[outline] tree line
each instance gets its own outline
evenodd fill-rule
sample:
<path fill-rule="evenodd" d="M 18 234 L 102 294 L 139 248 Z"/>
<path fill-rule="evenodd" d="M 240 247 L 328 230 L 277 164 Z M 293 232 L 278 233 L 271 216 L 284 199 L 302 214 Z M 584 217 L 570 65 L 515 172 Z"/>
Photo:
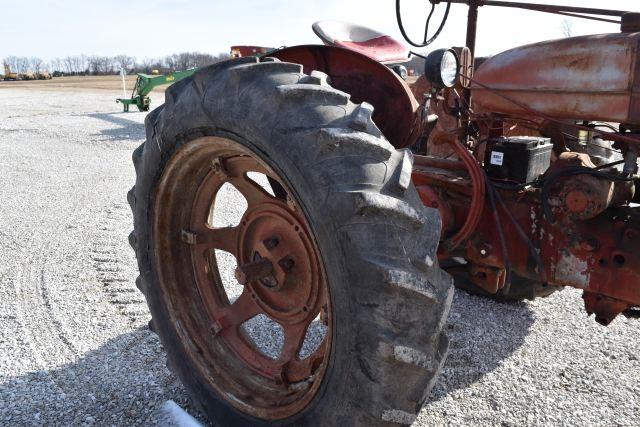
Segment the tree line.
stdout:
<path fill-rule="evenodd" d="M 11 71 L 20 74 L 32 73 L 39 74 L 46 71 L 55 76 L 110 75 L 119 73 L 122 68 L 129 74 L 136 73 L 150 73 L 154 70 L 158 70 L 161 74 L 179 70 L 204 67 L 230 58 L 229 54 L 222 54 L 214 55 L 198 52 L 182 52 L 159 58 L 146 58 L 141 60 L 129 55 L 104 56 L 94 55 L 78 55 L 52 59 L 47 62 L 38 57 L 8 56 L 3 59 L 4 64 L 10 67 Z"/>

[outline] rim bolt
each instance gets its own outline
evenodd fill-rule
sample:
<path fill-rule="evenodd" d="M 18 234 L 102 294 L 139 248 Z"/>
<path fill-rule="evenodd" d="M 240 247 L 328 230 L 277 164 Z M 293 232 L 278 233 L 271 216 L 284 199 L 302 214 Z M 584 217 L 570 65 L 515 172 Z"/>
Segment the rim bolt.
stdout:
<path fill-rule="evenodd" d="M 220 156 L 219 158 L 213 159 L 211 163 L 211 167 L 214 172 L 215 173 L 221 178 L 227 178 L 228 175 L 224 165 L 223 159 Z"/>
<path fill-rule="evenodd" d="M 237 267 L 235 271 L 235 278 L 243 285 L 265 278 L 273 274 L 273 265 L 268 259 L 264 258 L 251 263 L 248 263 Z"/>
<path fill-rule="evenodd" d="M 286 202 L 289 208 L 293 211 L 297 211 L 297 207 L 295 202 L 288 194 L 287 197 Z"/>
<path fill-rule="evenodd" d="M 286 271 L 290 271 L 294 268 L 295 263 L 294 259 L 290 256 L 287 256 L 279 261 L 279 265 Z"/>
<path fill-rule="evenodd" d="M 216 336 L 224 329 L 222 325 L 216 320 L 215 319 L 211 326 L 211 330 L 214 336 Z"/>
<path fill-rule="evenodd" d="M 328 313 L 328 308 L 327 304 L 326 304 L 322 306 L 320 313 L 320 319 L 322 323 L 326 326 L 328 326 L 328 322 L 329 318 Z"/>
<path fill-rule="evenodd" d="M 278 238 L 276 237 L 272 237 L 265 239 L 263 242 L 264 246 L 269 250 L 271 250 L 278 246 L 279 242 Z"/>

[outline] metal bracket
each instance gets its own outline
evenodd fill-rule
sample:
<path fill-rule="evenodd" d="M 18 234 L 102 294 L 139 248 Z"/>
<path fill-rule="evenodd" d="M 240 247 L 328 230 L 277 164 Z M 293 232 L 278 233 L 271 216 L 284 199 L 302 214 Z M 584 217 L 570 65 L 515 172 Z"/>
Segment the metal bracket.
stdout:
<path fill-rule="evenodd" d="M 224 159 L 221 157 L 215 158 L 217 159 L 212 160 L 211 165 L 212 170 L 221 178 L 225 179 L 229 177 L 228 171 L 227 170 L 224 165 Z"/>
<path fill-rule="evenodd" d="M 197 234 L 189 231 L 187 230 L 183 230 L 182 229 L 181 234 L 182 241 L 190 245 L 196 245 L 197 243 Z"/>

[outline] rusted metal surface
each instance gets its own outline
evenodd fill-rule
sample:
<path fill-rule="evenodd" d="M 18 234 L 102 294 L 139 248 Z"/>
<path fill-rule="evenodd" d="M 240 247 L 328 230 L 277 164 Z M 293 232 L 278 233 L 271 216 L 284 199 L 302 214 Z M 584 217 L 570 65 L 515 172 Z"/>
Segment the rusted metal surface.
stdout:
<path fill-rule="evenodd" d="M 469 6 L 467 19 L 466 40 L 466 46 L 470 51 L 472 57 L 476 56 L 475 55 L 476 39 L 477 32 L 478 10 L 478 1 L 469 1 Z"/>
<path fill-rule="evenodd" d="M 238 266 L 235 271 L 235 276 L 239 283 L 243 285 L 249 285 L 250 283 L 273 277 L 274 271 L 273 265 L 271 261 L 265 258 L 261 258 L 253 262 Z M 277 286 L 277 283 L 273 284 L 264 284 L 273 287 Z"/>
<path fill-rule="evenodd" d="M 427 206 L 438 209 L 441 218 L 442 234 L 446 236 L 453 226 L 454 217 L 453 216 L 453 212 L 450 205 L 442 195 L 440 194 L 441 190 L 429 185 L 418 185 L 416 188 L 422 203 Z"/>
<path fill-rule="evenodd" d="M 231 46 L 231 54 L 232 58 L 237 58 L 251 56 L 259 56 L 275 49 L 271 47 L 240 45 L 235 46 Z"/>
<path fill-rule="evenodd" d="M 438 208 L 443 219 L 442 241 L 440 247 L 441 256 L 445 256 L 453 251 L 465 240 L 471 235 L 479 223 L 485 202 L 485 190 L 484 173 L 467 148 L 457 141 L 460 136 L 458 132 L 445 131 L 443 127 L 447 122 L 439 123 L 429 137 L 429 143 L 436 146 L 440 144 L 447 146 L 449 151 L 457 156 L 461 160 L 450 160 L 429 156 L 414 156 L 414 163 L 415 167 L 412 177 L 413 181 L 419 190 L 420 197 L 427 206 Z M 451 208 L 447 202 L 440 197 L 440 193 L 428 187 L 432 185 L 438 186 L 438 190 L 447 190 L 470 195 L 465 218 L 460 220 L 460 225 L 455 231 L 450 233 L 454 222 Z M 440 114 L 445 120 L 448 116 Z M 439 105 L 433 101 L 430 105 Z"/>
<path fill-rule="evenodd" d="M 521 191 L 500 191 L 506 208 L 497 207 L 501 226 L 505 235 L 510 237 L 506 240 L 510 268 L 520 276 L 554 285 L 577 287 L 585 291 L 585 300 L 589 302 L 588 311 L 595 313 L 599 323 L 607 324 L 621 312 L 640 304 L 640 208 L 611 208 L 591 219 L 582 221 L 573 220 L 568 214 L 565 218 L 561 208 L 553 209 L 558 221 L 551 223 L 545 216 L 542 209 L 539 189 L 529 188 Z M 479 223 L 465 244 L 446 256 L 459 256 L 467 259 L 470 277 L 475 283 L 493 293 L 504 284 L 505 257 L 501 249 L 498 227 L 490 205 L 485 203 Z M 456 179 L 445 169 L 418 167 L 414 171 L 414 180 L 423 195 L 436 192 L 453 213 L 453 217 L 447 217 L 448 231 L 460 228 L 467 219 L 471 205 L 469 196 L 456 190 Z M 528 243 L 537 249 L 545 273 L 544 277 L 537 262 L 528 249 Z M 527 243 L 507 214 L 507 210 L 526 235 Z M 431 190 L 421 188 L 428 185 L 433 186 Z M 422 197 L 428 201 L 432 198 Z M 418 160 L 418 164 L 426 162 Z"/>
<path fill-rule="evenodd" d="M 428 96 L 431 89 L 431 85 L 427 80 L 424 74 L 421 74 L 413 83 L 409 84 L 410 89 L 415 99 L 420 103 L 424 102 L 426 97 Z"/>
<path fill-rule="evenodd" d="M 586 311 L 589 315 L 594 314 L 596 315 L 596 320 L 603 325 L 607 325 L 619 314 L 627 310 L 629 306 L 627 302 L 605 296 L 601 294 L 590 292 L 584 292 L 583 297 Z"/>
<path fill-rule="evenodd" d="M 471 180 L 467 178 L 457 177 L 453 177 L 444 170 L 439 170 L 428 168 L 414 168 L 412 178 L 413 181 L 416 186 L 426 185 L 427 186 L 435 186 L 450 192 L 457 193 L 468 196 L 472 196 Z"/>
<path fill-rule="evenodd" d="M 473 64 L 475 56 L 476 46 L 477 27 L 478 15 L 478 6 L 476 1 L 469 3 L 468 17 L 467 18 L 466 41 L 466 46 L 469 51 L 470 58 L 463 58 L 468 62 L 467 66 L 461 68 L 461 74 L 464 76 L 473 77 L 473 68 L 468 66 L 468 64 Z M 472 93 L 469 87 L 470 86 L 470 82 L 468 78 L 463 77 L 461 81 L 464 87 L 463 92 L 463 98 L 466 105 L 472 105 Z M 464 64 L 463 60 L 460 64 Z"/>
<path fill-rule="evenodd" d="M 413 132 L 419 105 L 407 84 L 387 67 L 362 54 L 334 46 L 306 45 L 286 48 L 268 54 L 283 61 L 303 64 L 305 74 L 315 70 L 322 71 L 330 76 L 332 86 L 351 95 L 351 100 L 357 103 L 365 101 L 374 106 L 373 120 L 391 143 L 398 148 L 411 145 L 419 135 Z"/>
<path fill-rule="evenodd" d="M 459 230 L 453 235 L 442 242 L 441 248 L 445 253 L 453 251 L 474 232 L 480 221 L 483 210 L 485 206 L 485 174 L 475 159 L 464 146 L 453 140 L 448 140 L 451 147 L 465 165 L 471 181 L 471 198 L 469 202 L 467 215 Z"/>
<path fill-rule="evenodd" d="M 633 181 L 612 181 L 601 179 L 591 175 L 582 174 L 564 177 L 559 177 L 551 187 L 549 198 L 549 202 L 565 221 L 570 222 L 595 218 L 611 206 L 621 206 L 630 203 L 634 197 L 635 187 Z M 583 153 L 563 152 L 557 159 L 547 173 L 549 175 L 562 172 L 564 168 L 576 166 L 591 168 L 595 168 L 588 154 Z"/>
<path fill-rule="evenodd" d="M 636 135 L 598 130 L 573 121 L 602 121 L 628 124 L 633 129 L 640 119 L 640 33 L 625 33 L 582 37 L 539 43 L 514 49 L 487 59 L 473 74 L 464 71 L 462 78 L 471 81 L 473 111 L 466 112 L 463 93 L 461 109 L 452 107 L 460 101 L 459 92 L 444 91 L 430 99 L 430 111 L 439 115 L 438 124 L 429 132 L 426 154 L 449 157 L 440 147 L 450 148 L 458 159 L 472 160 L 476 167 L 465 161 L 465 172 L 459 169 L 460 160 L 435 159 L 416 155 L 413 180 L 425 205 L 438 208 L 444 218 L 439 257 L 463 257 L 468 263 L 463 267 L 473 282 L 490 293 L 508 287 L 510 271 L 524 278 L 551 285 L 572 286 L 583 290 L 588 314 L 594 313 L 600 323 L 607 324 L 621 312 L 636 313 L 632 309 L 640 306 L 640 259 L 636 259 L 637 243 L 623 237 L 640 231 L 639 209 L 626 207 L 634 196 L 634 182 L 621 179 L 602 179 L 603 175 L 585 174 L 581 168 L 595 169 L 587 154 L 566 153 L 565 135 L 578 131 L 597 132 L 603 140 L 615 141 L 624 150 L 640 142 Z M 555 161 L 542 188 L 512 185 L 510 190 L 494 190 L 494 184 L 487 185 L 490 202 L 478 204 L 476 190 L 482 180 L 474 172 L 483 157 L 484 142 L 488 137 L 509 134 L 528 135 L 550 134 L 554 143 Z M 454 1 L 470 5 L 467 37 L 473 48 L 478 6 L 495 5 L 569 14 L 603 12 L 596 9 L 481 1 Z M 638 21 L 627 14 L 625 28 L 630 30 Z M 623 11 L 607 11 L 606 16 L 623 16 Z M 467 119 L 473 123 L 474 131 L 464 126 Z M 452 246 L 452 236 L 464 238 Z"/>
<path fill-rule="evenodd" d="M 463 4 L 481 6 L 493 6 L 524 9 L 550 13 L 565 12 L 590 15 L 617 16 L 622 16 L 628 11 L 618 10 L 580 7 L 572 6 L 556 5 L 532 3 L 488 0 L 446 0 L 451 3 L 458 4 Z M 433 3 L 438 3 L 445 0 L 429 0 Z"/>
<path fill-rule="evenodd" d="M 634 84 L 640 74 L 638 55 L 640 43 L 640 34 L 634 33 L 577 37 L 534 44 L 509 50 L 486 60 L 476 71 L 474 79 L 494 90 L 490 91 L 476 84 L 471 84 L 477 113 L 487 112 L 529 116 L 530 112 L 498 95 L 495 91 L 533 109 L 558 119 L 597 120 L 621 123 L 638 124 L 640 120 L 638 107 L 640 94 Z"/>
<path fill-rule="evenodd" d="M 503 268 L 488 266 L 477 264 L 472 264 L 468 266 L 468 275 L 471 281 L 478 286 L 488 292 L 494 294 L 505 286 L 506 278 L 506 270 Z"/>
<path fill-rule="evenodd" d="M 212 317 L 219 326 L 218 333 L 235 353 L 240 358 L 252 369 L 268 378 L 299 382 L 311 376 L 312 362 L 323 354 L 316 355 L 303 362 L 297 357 L 309 325 L 327 302 L 327 286 L 320 271 L 318 252 L 309 233 L 309 229 L 303 217 L 289 206 L 286 201 L 273 197 L 245 174 L 250 171 L 266 171 L 253 159 L 245 157 L 229 157 L 221 161 L 226 175 L 221 179 L 220 174 L 212 173 L 201 185 L 201 191 L 195 205 L 191 228 L 205 243 L 197 250 L 203 255 L 195 258 L 195 270 L 202 279 L 197 282 Z M 207 249 L 234 249 L 232 253 L 238 261 L 236 276 L 246 288 L 236 302 L 229 306 L 225 300 L 218 297 L 219 291 L 215 289 L 207 279 L 210 261 Z M 265 314 L 281 325 L 284 333 L 284 347 L 278 360 L 272 360 L 250 345 L 239 331 L 241 324 L 260 314 Z M 215 199 L 215 191 L 225 182 L 232 184 L 247 199 L 248 209 L 237 227 L 219 229 L 211 228 L 207 223 L 209 210 Z"/>
<path fill-rule="evenodd" d="M 414 166 L 433 167 L 450 171 L 466 171 L 465 163 L 461 161 L 438 157 L 432 156 L 415 156 L 414 159 Z"/>
<path fill-rule="evenodd" d="M 319 251 L 305 217 L 284 181 L 257 155 L 238 143 L 218 137 L 205 137 L 193 141 L 172 159 L 158 188 L 157 208 L 163 213 L 155 218 L 154 233 L 159 241 L 155 252 L 161 277 L 159 282 L 175 323 L 192 359 L 212 388 L 233 407 L 253 416 L 269 420 L 283 419 L 298 413 L 311 401 L 320 386 L 327 365 L 331 339 L 332 314 L 328 286 Z M 282 328 L 284 344 L 274 359 L 263 353 L 242 328 L 243 324 L 258 315 L 266 316 Z M 212 218 L 219 191 L 225 183 L 234 186 L 247 201 L 247 209 L 236 226 L 213 227 Z M 217 264 L 216 251 L 223 251 L 233 255 L 237 262 L 236 276 L 244 290 L 235 301 L 227 294 Z M 299 355 L 309 326 L 319 316 L 328 328 L 321 344 L 304 359 Z M 282 197 L 273 196 L 249 176 L 247 172 L 258 172 L 278 183 L 287 194 Z"/>
<path fill-rule="evenodd" d="M 603 20 L 602 16 L 623 16 L 623 33 L 579 37 L 539 43 L 513 49 L 484 60 L 476 70 L 462 70 L 462 80 L 471 81 L 471 93 L 443 91 L 430 98 L 430 112 L 439 115 L 438 123 L 429 133 L 425 156 L 415 156 L 413 180 L 425 205 L 438 208 L 444 220 L 439 255 L 441 259 L 457 257 L 467 261 L 463 268 L 474 283 L 489 292 L 508 288 L 511 271 L 523 278 L 551 285 L 576 287 L 583 290 L 587 312 L 595 314 L 598 322 L 607 324 L 621 313 L 634 315 L 640 311 L 640 260 L 638 242 L 629 236 L 640 236 L 640 207 L 629 208 L 636 186 L 626 175 L 585 173 L 596 168 L 587 154 L 570 153 L 565 137 L 581 131 L 615 143 L 613 147 L 629 154 L 640 141 L 635 133 L 640 117 L 640 34 L 629 32 L 640 28 L 640 15 L 600 9 L 479 0 L 453 0 L 470 6 L 467 27 L 467 43 L 474 49 L 478 6 L 506 6 Z M 488 202 L 479 203 L 477 191 L 485 176 L 478 176 L 488 137 L 507 135 L 550 135 L 554 144 L 554 163 L 538 187 L 503 184 L 500 191 L 489 181 L 487 185 Z M 598 130 L 575 121 L 622 123 L 631 133 Z M 455 160 L 433 159 L 436 155 L 448 158 L 453 154 Z M 472 111 L 466 108 L 471 94 Z"/>

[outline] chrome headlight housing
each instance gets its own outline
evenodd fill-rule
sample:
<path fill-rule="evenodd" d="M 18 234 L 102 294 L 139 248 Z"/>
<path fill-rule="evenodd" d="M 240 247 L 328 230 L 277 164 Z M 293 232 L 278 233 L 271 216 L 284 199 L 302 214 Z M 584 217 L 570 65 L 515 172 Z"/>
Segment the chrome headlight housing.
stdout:
<path fill-rule="evenodd" d="M 425 63 L 425 73 L 426 77 L 436 89 L 450 88 L 456 85 L 459 77 L 459 61 L 458 56 L 454 50 L 450 49 L 439 49 L 430 53 L 427 57 Z"/>

